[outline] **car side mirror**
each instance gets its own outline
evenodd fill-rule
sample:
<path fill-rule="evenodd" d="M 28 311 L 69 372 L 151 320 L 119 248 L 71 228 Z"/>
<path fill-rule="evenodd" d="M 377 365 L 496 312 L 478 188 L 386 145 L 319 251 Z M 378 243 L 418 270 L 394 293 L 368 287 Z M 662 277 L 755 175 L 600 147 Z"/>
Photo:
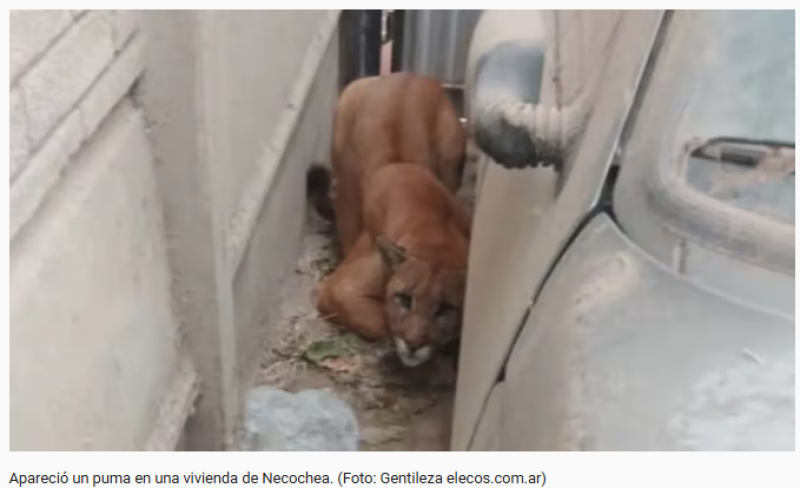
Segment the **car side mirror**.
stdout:
<path fill-rule="evenodd" d="M 556 165 L 559 170 L 560 162 L 557 149 L 549 149 L 547 141 L 537 139 L 532 124 L 536 122 L 536 111 L 540 101 L 544 74 L 546 47 L 541 43 L 527 40 L 522 42 L 505 42 L 484 53 L 477 62 L 470 103 L 471 110 L 470 123 L 474 139 L 479 148 L 499 165 L 509 169 Z"/>

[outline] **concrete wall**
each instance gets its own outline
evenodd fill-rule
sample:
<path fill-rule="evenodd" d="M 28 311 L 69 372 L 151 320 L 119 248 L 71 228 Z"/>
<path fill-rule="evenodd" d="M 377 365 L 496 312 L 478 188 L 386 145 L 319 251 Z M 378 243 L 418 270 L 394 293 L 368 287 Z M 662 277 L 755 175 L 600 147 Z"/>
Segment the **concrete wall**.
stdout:
<path fill-rule="evenodd" d="M 160 203 L 157 195 L 150 146 L 145 135 L 142 113 L 132 105 L 128 92 L 143 70 L 143 41 L 135 15 L 123 12 L 79 11 L 11 11 L 11 251 L 11 376 L 10 380 L 11 448 L 17 450 L 55 450 L 140 449 L 164 433 L 156 432 L 165 400 L 182 373 L 177 323 L 172 309 Z"/>
<path fill-rule="evenodd" d="M 258 342 L 274 304 L 271 291 L 289 269 L 300 234 L 304 204 L 304 173 L 310 161 L 328 156 L 332 105 L 337 95 L 337 12 L 57 11 L 11 11 L 11 449 L 172 449 L 184 435 L 185 420 L 191 411 L 184 438 L 187 449 L 221 449 L 230 441 Z"/>

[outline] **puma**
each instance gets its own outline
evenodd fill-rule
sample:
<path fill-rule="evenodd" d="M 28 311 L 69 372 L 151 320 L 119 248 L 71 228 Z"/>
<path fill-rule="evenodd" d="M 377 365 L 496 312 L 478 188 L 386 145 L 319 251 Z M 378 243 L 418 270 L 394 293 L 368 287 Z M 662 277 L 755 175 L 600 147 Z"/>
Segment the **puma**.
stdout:
<path fill-rule="evenodd" d="M 436 351 L 456 341 L 459 337 L 466 279 L 471 219 L 454 195 L 460 184 L 465 158 L 465 136 L 456 112 L 442 86 L 434 79 L 410 73 L 396 73 L 385 76 L 360 79 L 350 84 L 342 93 L 335 113 L 331 159 L 335 196 L 330 199 L 331 177 L 321 166 L 313 166 L 307 177 L 310 200 L 321 216 L 335 220 L 343 259 L 334 272 L 321 283 L 317 291 L 317 307 L 320 312 L 365 338 L 375 340 L 391 338 L 403 366 L 416 367 L 428 361 Z"/>

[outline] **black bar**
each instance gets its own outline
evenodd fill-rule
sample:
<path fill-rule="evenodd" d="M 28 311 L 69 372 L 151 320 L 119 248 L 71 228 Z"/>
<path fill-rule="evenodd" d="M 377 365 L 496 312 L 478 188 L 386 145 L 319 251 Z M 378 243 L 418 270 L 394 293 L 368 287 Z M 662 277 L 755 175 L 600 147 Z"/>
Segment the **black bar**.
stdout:
<path fill-rule="evenodd" d="M 402 62 L 404 39 L 405 11 L 403 10 L 394 10 L 393 15 L 391 38 L 393 43 L 391 57 L 391 71 L 393 72 L 402 71 Z"/>
<path fill-rule="evenodd" d="M 344 87 L 357 78 L 378 75 L 380 68 L 381 32 L 382 10 L 344 10 L 341 15 L 339 36 L 340 48 L 340 86 Z"/>

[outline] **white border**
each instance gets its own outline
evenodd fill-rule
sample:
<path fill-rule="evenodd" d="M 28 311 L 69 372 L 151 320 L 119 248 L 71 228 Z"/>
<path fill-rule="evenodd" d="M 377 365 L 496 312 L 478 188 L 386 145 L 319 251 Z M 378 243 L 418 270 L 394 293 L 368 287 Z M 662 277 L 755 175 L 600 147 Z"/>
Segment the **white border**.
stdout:
<path fill-rule="evenodd" d="M 53 474 L 66 471 L 71 479 L 73 474 L 153 474 L 224 473 L 228 471 L 239 476 L 248 471 L 259 473 L 271 471 L 289 474 L 309 472 L 329 475 L 335 478 L 341 471 L 364 472 L 377 475 L 384 471 L 398 474 L 415 472 L 447 475 L 454 472 L 477 474 L 526 474 L 544 471 L 547 475 L 547 485 L 563 487 L 617 486 L 644 487 L 680 486 L 719 487 L 757 486 L 774 487 L 800 487 L 797 453 L 438 453 L 299 453 L 93 453 L 75 454 L 41 453 L 8 453 L 8 353 L 0 372 L 0 409 L 4 421 L 0 422 L 0 440 L 3 446 L 0 474 L 8 481 L 12 472 L 30 474 Z M 266 3 L 229 0 L 225 2 L 155 2 L 142 0 L 137 2 L 114 2 L 113 7 L 156 8 L 211 8 L 221 6 L 230 9 L 264 7 Z M 377 5 L 373 2 L 315 2 L 294 0 L 291 6 L 297 9 L 320 8 L 394 8 L 392 4 Z M 605 2 L 601 5 L 588 2 L 562 1 L 548 6 L 562 8 L 643 8 L 642 2 Z M 694 8 L 741 8 L 745 2 L 696 2 L 680 2 L 672 6 Z M 10 2 L 20 9 L 65 8 L 64 3 L 52 1 Z M 3 351 L 9 351 L 8 292 L 3 295 L 4 318 L 0 342 Z M 486 2 L 437 2 L 437 8 L 486 8 Z M 543 3 L 492 1 L 492 8 L 532 7 L 547 8 Z M 791 2 L 752 2 L 749 7 L 793 9 Z M 8 187 L 3 187 L 3 229 L 8 229 Z M 2 22 L 3 53 L 8 53 L 8 12 Z M 84 7 L 111 8 L 111 2 L 82 2 Z M 405 2 L 405 8 L 432 8 L 429 2 Z M 8 119 L 3 118 L 3 143 L 8 146 Z M 3 257 L 3 268 L 8 275 L 9 265 L 7 251 Z M 7 78 L 9 63 L 1 65 Z M 4 107 L 8 107 L 8 94 L 3 96 Z"/>

